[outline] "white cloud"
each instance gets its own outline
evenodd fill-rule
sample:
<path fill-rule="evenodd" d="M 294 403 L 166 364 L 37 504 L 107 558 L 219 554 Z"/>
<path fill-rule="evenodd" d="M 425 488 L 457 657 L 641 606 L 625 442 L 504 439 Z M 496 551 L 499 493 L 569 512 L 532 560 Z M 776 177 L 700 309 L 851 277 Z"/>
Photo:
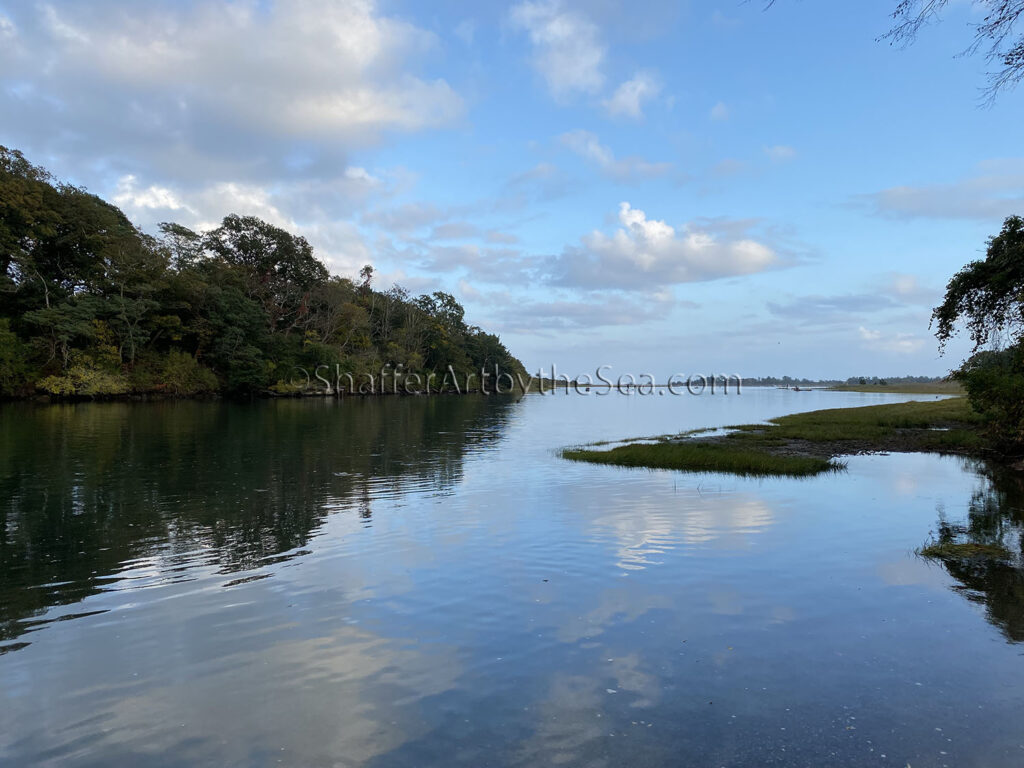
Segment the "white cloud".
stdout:
<path fill-rule="evenodd" d="M 671 168 L 670 163 L 652 163 L 638 157 L 629 157 L 617 159 L 610 148 L 602 144 L 596 134 L 583 130 L 577 130 L 563 134 L 558 138 L 561 144 L 574 153 L 600 168 L 605 174 L 614 179 L 624 181 L 656 177 L 667 173 Z"/>
<path fill-rule="evenodd" d="M 18 89 L 0 87 L 0 112 L 15 117 L 7 124 L 8 134 L 40 137 L 48 143 L 68 142 L 80 153 L 102 158 L 104 151 L 123 163 L 151 164 L 176 177 L 251 168 L 281 152 L 282 140 L 306 141 L 339 155 L 359 144 L 378 141 L 382 131 L 416 131 L 449 123 L 462 115 L 463 101 L 445 80 L 420 75 L 411 62 L 438 45 L 434 34 L 379 12 L 373 0 L 305 0 L 222 3 L 215 0 L 134 2 L 102 0 L 89 4 L 55 0 L 49 5 L 22 8 L 16 17 L 23 49 L 0 72 L 0 86 L 19 83 Z"/>
<path fill-rule="evenodd" d="M 597 136 L 589 131 L 578 130 L 565 133 L 559 137 L 562 144 L 578 155 L 600 166 L 605 167 L 611 166 L 615 161 L 614 155 L 608 147 L 601 144 Z"/>
<path fill-rule="evenodd" d="M 168 188 L 157 185 L 151 185 L 142 189 L 138 189 L 138 179 L 133 175 L 126 175 L 119 179 L 112 200 L 134 221 L 138 221 L 138 212 L 150 210 L 178 212 L 184 211 L 195 217 L 196 212 L 184 204 L 175 193 Z"/>
<path fill-rule="evenodd" d="M 258 217 L 285 230 L 307 237 L 320 257 L 335 273 L 350 274 L 371 259 L 371 253 L 357 227 L 336 215 L 341 209 L 337 198 L 345 184 L 377 184 L 376 180 L 362 169 L 354 169 L 355 179 L 344 176 L 323 184 L 316 182 L 296 182 L 290 185 L 280 185 L 274 190 L 255 184 L 239 182 L 217 182 L 198 189 L 184 191 L 157 184 L 143 186 L 135 176 L 125 176 L 118 180 L 112 199 L 133 222 L 151 230 L 158 222 L 173 221 L 200 231 L 215 228 L 229 214 Z M 349 194 L 359 196 L 357 191 L 349 190 Z"/>
<path fill-rule="evenodd" d="M 690 223 L 679 230 L 661 220 L 648 219 L 644 211 L 632 208 L 628 202 L 622 202 L 619 211 L 620 228 L 610 235 L 597 230 L 581 238 L 581 246 L 567 248 L 554 262 L 552 276 L 556 283 L 592 288 L 634 289 L 710 280 L 759 272 L 779 266 L 781 260 L 773 248 L 749 236 L 738 236 L 727 227 L 698 226 Z"/>
<path fill-rule="evenodd" d="M 912 334 L 903 333 L 887 334 L 877 330 L 870 329 L 860 326 L 858 331 L 863 344 L 867 349 L 896 354 L 911 354 L 920 350 L 925 343 L 924 339 Z"/>
<path fill-rule="evenodd" d="M 654 74 L 649 72 L 638 72 L 633 78 L 622 83 L 615 91 L 611 97 L 603 102 L 608 114 L 615 116 L 624 116 L 636 119 L 642 118 L 644 104 L 657 96 L 661 89 L 661 84 Z"/>
<path fill-rule="evenodd" d="M 729 107 L 723 102 L 718 102 L 710 111 L 709 115 L 712 120 L 721 122 L 729 119 L 731 113 Z"/>
<path fill-rule="evenodd" d="M 890 218 L 921 218 L 999 220 L 1024 208 L 1024 160 L 1008 159 L 981 164 L 973 175 L 955 182 L 916 186 L 897 186 L 857 198 L 858 202 L 866 203 L 876 214 Z"/>
<path fill-rule="evenodd" d="M 545 80 L 551 93 L 559 99 L 578 93 L 595 93 L 603 87 L 604 81 L 603 67 L 606 51 L 597 26 L 582 13 L 565 8 L 559 0 L 528 0 L 512 7 L 510 17 L 513 25 L 527 32 L 535 52 L 534 66 Z"/>
<path fill-rule="evenodd" d="M 764 150 L 766 155 L 774 162 L 785 162 L 791 160 L 796 157 L 796 150 L 789 146 L 783 145 L 767 146 Z"/>

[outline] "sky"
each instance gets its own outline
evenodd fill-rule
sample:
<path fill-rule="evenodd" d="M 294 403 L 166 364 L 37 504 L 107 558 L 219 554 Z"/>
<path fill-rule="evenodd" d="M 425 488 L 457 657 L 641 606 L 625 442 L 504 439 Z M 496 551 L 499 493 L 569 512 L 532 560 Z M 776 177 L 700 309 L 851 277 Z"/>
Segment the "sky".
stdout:
<path fill-rule="evenodd" d="M 364 263 L 374 265 L 378 287 L 400 284 L 414 293 L 448 290 L 466 306 L 468 321 L 495 332 L 529 369 L 583 374 L 607 364 L 615 373 L 785 375 L 816 378 L 945 374 L 969 349 L 955 341 L 941 357 L 928 322 L 950 276 L 977 257 L 1008 214 L 1024 212 L 1024 89 L 1003 93 L 992 106 L 984 105 L 985 59 L 960 56 L 980 15 L 968 0 L 953 0 L 944 17 L 907 48 L 880 42 L 896 0 L 779 0 L 769 11 L 755 0 L 526 0 L 509 2 L 324 0 L 0 1 L 0 143 L 114 203 L 147 232 L 163 221 L 211 229 L 227 214 L 254 215 L 308 238 L 333 273 L 353 278 Z"/>

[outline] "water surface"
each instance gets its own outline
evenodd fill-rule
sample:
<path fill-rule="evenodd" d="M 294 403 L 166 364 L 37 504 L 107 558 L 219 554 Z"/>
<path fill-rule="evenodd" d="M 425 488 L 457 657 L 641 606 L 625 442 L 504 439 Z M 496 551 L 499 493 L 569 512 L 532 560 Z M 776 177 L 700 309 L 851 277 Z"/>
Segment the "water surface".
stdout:
<path fill-rule="evenodd" d="M 0 416 L 0 764 L 395 766 L 429 765 L 708 766 L 1020 766 L 1024 758 L 1024 581 L 1020 563 L 1023 495 L 1017 484 L 963 460 L 928 455 L 852 456 L 847 473 L 806 480 L 753 480 L 569 463 L 555 454 L 564 445 L 764 419 L 799 410 L 912 399 L 895 395 L 747 390 L 740 397 L 530 396 L 524 399 L 449 397 L 331 401 L 2 406 Z M 913 554 L 935 534 L 1006 542 L 1016 557 L 1007 563 L 934 566 Z"/>

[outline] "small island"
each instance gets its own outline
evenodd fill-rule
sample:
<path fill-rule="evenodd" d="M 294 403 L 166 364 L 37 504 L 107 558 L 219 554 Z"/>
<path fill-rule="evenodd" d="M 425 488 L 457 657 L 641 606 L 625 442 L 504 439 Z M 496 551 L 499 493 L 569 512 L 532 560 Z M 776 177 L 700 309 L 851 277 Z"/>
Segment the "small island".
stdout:
<path fill-rule="evenodd" d="M 822 410 L 785 416 L 762 424 L 736 425 L 717 430 L 698 430 L 675 435 L 629 439 L 610 449 L 595 445 L 565 449 L 562 454 L 565 459 L 623 466 L 681 470 L 692 472 L 722 472 L 744 476 L 778 476 L 801 477 L 842 470 L 846 466 L 837 457 L 859 453 L 929 451 L 947 454 L 980 455 L 987 452 L 987 445 L 980 428 L 982 417 L 973 410 L 966 398 L 955 397 L 941 400 Z"/>

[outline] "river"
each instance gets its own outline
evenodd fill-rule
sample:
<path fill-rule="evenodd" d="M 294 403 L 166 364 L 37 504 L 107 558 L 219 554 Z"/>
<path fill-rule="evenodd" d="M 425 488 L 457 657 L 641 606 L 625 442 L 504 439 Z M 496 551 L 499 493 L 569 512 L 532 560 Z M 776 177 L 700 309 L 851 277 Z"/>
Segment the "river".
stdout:
<path fill-rule="evenodd" d="M 809 479 L 749 479 L 567 463 L 556 451 L 571 444 L 754 421 L 798 411 L 928 397 L 747 388 L 740 396 L 530 395 L 521 399 L 485 396 L 44 406 L 0 405 L 0 765 L 582 766 L 1021 766 L 1024 762 L 1024 581 L 1020 558 L 1024 492 L 972 461 L 933 455 L 854 456 L 844 473 Z M 951 527 L 973 537 L 996 537 L 1016 547 L 1013 562 L 944 566 L 918 558 L 914 550 Z"/>

